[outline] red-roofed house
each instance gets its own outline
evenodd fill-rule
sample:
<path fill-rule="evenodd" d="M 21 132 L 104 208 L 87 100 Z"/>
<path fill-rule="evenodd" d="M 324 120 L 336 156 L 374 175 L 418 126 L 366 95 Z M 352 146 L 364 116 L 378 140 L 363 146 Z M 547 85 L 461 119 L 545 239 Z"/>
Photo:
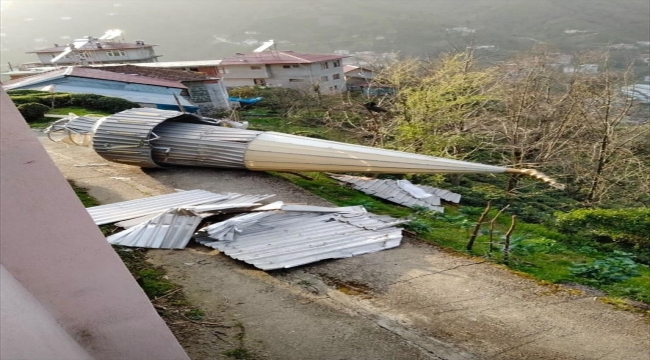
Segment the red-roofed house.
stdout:
<path fill-rule="evenodd" d="M 341 60 L 346 56 L 323 54 L 308 54 L 289 51 L 280 51 L 270 50 L 256 53 L 240 54 L 225 58 L 220 63 L 219 70 L 224 82 L 227 87 L 249 86 L 267 86 L 293 88 L 316 89 L 322 93 L 338 93 L 346 90 L 344 74 Z"/>

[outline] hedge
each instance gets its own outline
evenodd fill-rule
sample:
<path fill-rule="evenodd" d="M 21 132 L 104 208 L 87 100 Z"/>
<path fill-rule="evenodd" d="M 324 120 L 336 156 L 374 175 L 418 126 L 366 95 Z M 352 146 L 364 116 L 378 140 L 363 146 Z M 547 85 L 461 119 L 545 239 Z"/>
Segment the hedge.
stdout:
<path fill-rule="evenodd" d="M 40 120 L 50 109 L 49 107 L 38 103 L 27 103 L 18 106 L 17 108 L 23 117 L 28 123 L 31 122 Z"/>
<path fill-rule="evenodd" d="M 566 233 L 573 234 L 582 234 L 587 236 L 596 241 L 603 243 L 611 242 L 626 245 L 631 245 L 640 249 L 650 249 L 650 208 L 629 208 L 625 209 L 581 209 L 575 210 L 565 213 L 557 213 L 555 216 L 557 225 L 560 230 Z"/>
<path fill-rule="evenodd" d="M 63 107 L 73 106 L 86 108 L 90 110 L 95 110 L 115 113 L 133 108 L 139 108 L 140 105 L 124 99 L 93 94 L 43 93 L 35 93 L 24 90 L 18 90 L 8 93 L 15 105 L 19 106 L 25 104 L 34 103 L 38 103 L 46 106 Z"/>

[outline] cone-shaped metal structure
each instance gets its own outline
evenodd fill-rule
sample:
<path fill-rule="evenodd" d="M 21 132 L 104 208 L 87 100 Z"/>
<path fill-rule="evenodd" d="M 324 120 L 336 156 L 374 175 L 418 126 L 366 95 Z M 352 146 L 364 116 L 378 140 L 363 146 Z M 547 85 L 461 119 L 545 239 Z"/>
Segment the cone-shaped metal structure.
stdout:
<path fill-rule="evenodd" d="M 131 109 L 102 119 L 93 127 L 95 131 L 93 147 L 99 155 L 110 161 L 148 167 L 183 166 L 201 166 L 223 168 L 242 168 L 261 171 L 336 172 L 385 173 L 391 174 L 418 173 L 517 173 L 533 177 L 558 187 L 557 183 L 545 175 L 531 169 L 515 169 L 370 147 L 272 132 L 263 132 L 221 127 L 195 116 L 178 112 L 153 109 Z"/>

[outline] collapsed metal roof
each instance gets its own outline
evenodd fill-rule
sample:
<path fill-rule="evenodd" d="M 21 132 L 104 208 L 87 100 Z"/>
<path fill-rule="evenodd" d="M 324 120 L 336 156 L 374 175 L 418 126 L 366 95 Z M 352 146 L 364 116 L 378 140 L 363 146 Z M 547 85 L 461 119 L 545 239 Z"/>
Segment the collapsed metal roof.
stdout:
<path fill-rule="evenodd" d="M 143 223 L 107 237 L 108 242 L 114 245 L 137 247 L 169 249 L 183 249 L 191 239 L 194 233 L 202 220 L 202 218 L 192 211 L 182 208 L 168 210 Z"/>
<path fill-rule="evenodd" d="M 408 207 L 422 207 L 439 212 L 444 212 L 444 207 L 441 206 L 441 200 L 457 203 L 460 201 L 461 195 L 450 191 L 422 185 L 415 185 L 406 180 L 376 179 L 344 175 L 329 175 L 334 179 L 351 185 L 355 189 L 374 196 Z"/>
<path fill-rule="evenodd" d="M 124 111 L 107 117 L 99 122 L 93 140 L 93 147 L 99 155 L 110 161 L 145 167 L 161 167 L 175 165 L 226 168 L 244 168 L 257 171 L 338 172 L 386 173 L 393 174 L 417 173 L 516 173 L 536 178 L 557 187 L 562 187 L 547 176 L 532 169 L 515 169 L 364 146 L 271 132 L 262 132 L 224 127 L 200 117 L 179 112 L 146 108 L 139 108 Z"/>
<path fill-rule="evenodd" d="M 184 207 L 208 204 L 224 204 L 255 203 L 259 202 L 274 196 L 275 195 L 258 195 L 226 194 L 218 194 L 203 190 L 191 190 L 189 191 L 181 191 L 174 193 L 127 201 L 87 208 L 88 212 L 97 225 L 107 224 L 136 218 L 151 214 L 156 214 L 174 208 Z"/>
<path fill-rule="evenodd" d="M 204 230 L 208 236 L 195 238 L 198 242 L 217 249 L 234 258 L 251 264 L 260 269 L 267 270 L 293 267 L 327 259 L 344 258 L 398 247 L 402 238 L 402 231 L 394 226 L 408 221 L 387 217 L 382 217 L 367 213 L 363 207 L 340 208 L 338 212 L 324 212 L 317 208 L 310 211 L 307 207 L 298 211 L 271 211 L 246 214 L 209 226 Z"/>

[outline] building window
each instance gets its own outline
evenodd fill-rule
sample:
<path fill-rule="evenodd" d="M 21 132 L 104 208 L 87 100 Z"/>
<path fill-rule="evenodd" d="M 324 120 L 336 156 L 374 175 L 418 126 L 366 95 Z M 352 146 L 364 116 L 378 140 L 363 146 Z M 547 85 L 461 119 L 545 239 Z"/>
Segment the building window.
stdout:
<path fill-rule="evenodd" d="M 263 68 L 260 66 L 250 66 L 250 69 L 253 70 L 260 70 Z"/>
<path fill-rule="evenodd" d="M 324 70 L 329 68 L 328 62 L 322 62 L 321 65 L 321 69 Z"/>
<path fill-rule="evenodd" d="M 291 65 L 283 65 L 282 67 L 285 69 L 290 69 L 291 67 Z"/>
<path fill-rule="evenodd" d="M 338 60 L 334 61 L 333 62 L 333 67 L 340 67 L 340 61 Z"/>
<path fill-rule="evenodd" d="M 301 66 L 298 64 L 293 64 L 292 67 L 294 68 L 298 68 Z"/>
<path fill-rule="evenodd" d="M 333 74 L 332 77 L 333 80 L 339 80 L 340 78 L 340 74 Z"/>
<path fill-rule="evenodd" d="M 302 79 L 289 79 L 289 82 L 304 82 L 304 80 Z"/>
<path fill-rule="evenodd" d="M 106 55 L 109 57 L 121 57 L 126 56 L 126 53 L 124 51 L 120 50 L 112 50 L 110 51 L 106 51 Z"/>
<path fill-rule="evenodd" d="M 253 79 L 255 85 L 264 86 L 266 85 L 266 83 L 265 79 Z"/>
<path fill-rule="evenodd" d="M 326 76 L 321 76 L 321 81 L 324 82 L 328 82 L 329 80 L 328 76 L 324 75 Z"/>

